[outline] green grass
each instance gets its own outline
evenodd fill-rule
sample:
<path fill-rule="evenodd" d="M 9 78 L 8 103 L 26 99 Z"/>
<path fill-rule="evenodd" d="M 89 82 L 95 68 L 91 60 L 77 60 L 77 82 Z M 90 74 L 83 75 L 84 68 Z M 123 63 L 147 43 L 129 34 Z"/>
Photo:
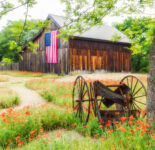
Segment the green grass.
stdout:
<path fill-rule="evenodd" d="M 130 124 L 127 124 L 127 122 L 120 122 L 119 124 L 115 124 L 115 129 L 111 126 L 106 126 L 102 127 L 98 122 L 98 118 L 91 118 L 86 126 L 83 126 L 79 121 L 79 119 L 74 117 L 72 110 L 60 109 L 59 110 L 54 108 L 49 104 L 48 104 L 38 108 L 31 108 L 27 107 L 22 110 L 14 111 L 10 109 L 7 113 L 0 116 L 0 149 L 13 148 L 19 147 L 18 149 L 32 150 L 45 149 L 66 149 L 82 149 L 86 150 L 91 148 L 92 150 L 99 149 L 103 149 L 103 148 L 108 150 L 114 147 L 117 149 L 146 149 L 153 150 L 155 146 L 154 140 L 154 133 L 153 129 L 150 125 L 146 123 L 145 118 L 141 115 L 139 116 L 139 120 L 133 119 L 135 118 L 130 119 Z M 62 133 L 47 133 L 56 129 L 64 129 L 71 130 L 70 134 Z M 74 132 L 80 132 L 80 135 Z M 124 129 L 125 131 L 121 130 Z"/>
<path fill-rule="evenodd" d="M 124 137 L 123 139 L 127 139 L 122 141 L 122 137 L 120 138 L 113 137 L 116 136 L 121 135 L 114 133 L 107 139 L 101 138 L 97 139 L 93 139 L 89 137 L 84 137 L 80 135 L 75 132 L 71 131 L 67 131 L 57 130 L 59 131 L 52 132 L 48 134 L 47 133 L 47 137 L 42 137 L 32 142 L 25 146 L 16 149 L 25 150 L 80 150 L 78 149 L 85 150 L 118 150 L 122 149 L 122 150 L 126 149 L 129 150 L 133 149 L 140 150 L 145 150 L 147 149 L 152 150 L 155 148 L 153 144 L 153 140 L 149 141 L 147 140 L 150 139 L 147 135 L 144 137 L 137 140 L 137 139 L 132 137 L 131 136 L 129 140 L 127 137 Z M 60 138 L 56 137 L 58 136 L 59 133 L 61 136 Z M 146 145 L 144 144 L 148 143 L 148 145 Z"/>
<path fill-rule="evenodd" d="M 37 79 L 29 81 L 26 83 L 26 87 L 32 89 L 32 90 L 36 90 L 41 96 L 49 102 L 51 102 L 60 106 L 72 106 L 72 99 L 73 83 L 71 82 L 55 82 L 54 80 L 40 79 Z M 146 103 L 146 97 L 140 97 L 140 96 L 145 94 L 143 89 L 141 89 L 139 93 L 135 96 L 140 98 L 135 99 L 143 103 Z M 100 82 L 102 82 L 106 85 L 113 84 L 118 84 L 119 82 L 120 81 L 108 80 L 104 80 Z M 138 82 L 137 86 L 136 83 L 137 80 L 134 80 L 133 83 L 132 90 L 136 86 L 135 91 L 139 91 L 137 90 L 141 88 L 141 86 Z M 140 76 L 140 78 L 144 84 L 147 90 L 147 81 L 145 76 Z M 107 108 L 103 105 L 102 104 L 103 109 L 109 110 L 112 109 L 116 109 L 115 105 L 110 106 L 112 107 Z M 142 109 L 146 109 L 144 105 L 138 102 L 134 102 Z M 88 95 L 87 98 L 85 95 L 85 99 L 88 99 Z M 111 90 L 115 90 L 117 88 L 115 88 Z M 87 103 L 86 101 L 85 104 Z M 89 87 L 89 84 L 88 85 Z M 137 110 L 137 107 L 136 108 Z"/>
<path fill-rule="evenodd" d="M 8 80 L 8 78 L 6 77 L 0 76 L 0 82 L 7 82 Z"/>
<path fill-rule="evenodd" d="M 29 81 L 26 83 L 26 87 L 36 91 L 49 102 L 51 102 L 60 106 L 72 106 L 72 96 L 71 96 L 73 84 L 71 83 L 58 83 L 53 80 L 41 79 L 37 79 Z"/>
<path fill-rule="evenodd" d="M 10 89 L 6 87 L 0 87 L 0 109 L 7 108 L 18 105 L 20 102 L 18 95 Z"/>
<path fill-rule="evenodd" d="M 49 79 L 52 78 L 58 78 L 58 75 L 51 73 L 46 73 L 34 72 L 20 71 L 0 71 L 0 75 L 9 75 L 15 77 L 34 77 L 49 78 Z"/>

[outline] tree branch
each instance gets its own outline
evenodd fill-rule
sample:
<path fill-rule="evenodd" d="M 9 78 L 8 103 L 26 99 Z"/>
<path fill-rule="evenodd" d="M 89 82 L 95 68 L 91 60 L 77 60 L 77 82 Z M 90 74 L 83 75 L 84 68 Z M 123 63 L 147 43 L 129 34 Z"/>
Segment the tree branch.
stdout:
<path fill-rule="evenodd" d="M 3 13 L 7 14 L 9 12 L 19 8 L 29 3 L 27 2 L 25 3 L 20 5 L 8 10 L 5 12 Z M 0 15 L 1 18 L 3 15 Z"/>
<path fill-rule="evenodd" d="M 22 30 L 20 34 L 18 42 L 19 41 L 20 43 L 21 37 L 21 36 L 25 28 L 27 20 L 28 14 L 28 7 L 29 9 L 28 4 L 27 2 L 26 11 L 26 12 L 24 24 Z"/>

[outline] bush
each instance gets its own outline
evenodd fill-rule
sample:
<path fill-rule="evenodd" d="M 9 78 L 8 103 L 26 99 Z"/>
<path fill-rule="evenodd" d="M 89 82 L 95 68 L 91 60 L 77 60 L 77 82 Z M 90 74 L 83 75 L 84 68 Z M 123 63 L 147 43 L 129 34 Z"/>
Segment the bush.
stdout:
<path fill-rule="evenodd" d="M 51 95 L 46 89 L 45 91 L 43 91 L 41 92 L 41 96 L 49 102 L 53 102 L 56 101 L 56 96 Z"/>
<path fill-rule="evenodd" d="M 149 60 L 148 56 L 143 56 L 139 54 L 132 56 L 132 71 L 135 72 L 140 72 L 147 73 L 149 68 Z"/>

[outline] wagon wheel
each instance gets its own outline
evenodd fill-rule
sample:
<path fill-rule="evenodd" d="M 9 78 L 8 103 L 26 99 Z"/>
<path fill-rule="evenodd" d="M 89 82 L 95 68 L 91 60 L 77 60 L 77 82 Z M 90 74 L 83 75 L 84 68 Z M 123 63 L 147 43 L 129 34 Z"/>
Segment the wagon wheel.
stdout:
<path fill-rule="evenodd" d="M 73 105 L 73 109 L 75 116 L 75 117 L 79 117 L 81 122 L 85 125 L 88 122 L 90 109 L 90 98 L 89 89 L 87 84 L 85 80 L 82 76 L 78 76 L 75 81 L 73 90 L 72 99 Z"/>
<path fill-rule="evenodd" d="M 141 80 L 140 80 L 136 77 L 131 75 L 127 75 L 129 76 L 124 77 L 121 81 L 120 83 L 122 84 L 126 84 L 129 88 L 129 90 L 128 95 L 125 95 L 128 100 L 129 104 L 128 102 L 129 106 L 129 110 L 132 110 L 130 111 L 134 110 L 138 111 L 139 110 L 145 110 L 146 108 L 146 98 L 147 94 L 146 89 L 144 85 Z"/>

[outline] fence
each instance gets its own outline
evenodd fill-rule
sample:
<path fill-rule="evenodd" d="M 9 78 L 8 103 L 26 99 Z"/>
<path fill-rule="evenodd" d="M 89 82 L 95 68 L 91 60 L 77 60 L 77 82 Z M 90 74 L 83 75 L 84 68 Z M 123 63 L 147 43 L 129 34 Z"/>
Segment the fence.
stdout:
<path fill-rule="evenodd" d="M 19 70 L 19 63 L 12 63 L 8 65 L 2 65 L 2 63 L 0 63 L 0 71 L 11 70 Z"/>

